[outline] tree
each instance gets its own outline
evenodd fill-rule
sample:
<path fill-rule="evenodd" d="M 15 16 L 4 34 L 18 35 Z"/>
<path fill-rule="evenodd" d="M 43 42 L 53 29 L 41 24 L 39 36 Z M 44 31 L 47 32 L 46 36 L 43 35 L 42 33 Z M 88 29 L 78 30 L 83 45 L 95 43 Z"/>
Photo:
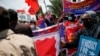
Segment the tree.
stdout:
<path fill-rule="evenodd" d="M 48 8 L 57 16 L 63 11 L 62 0 L 50 0 L 50 1 L 52 5 L 47 5 Z"/>

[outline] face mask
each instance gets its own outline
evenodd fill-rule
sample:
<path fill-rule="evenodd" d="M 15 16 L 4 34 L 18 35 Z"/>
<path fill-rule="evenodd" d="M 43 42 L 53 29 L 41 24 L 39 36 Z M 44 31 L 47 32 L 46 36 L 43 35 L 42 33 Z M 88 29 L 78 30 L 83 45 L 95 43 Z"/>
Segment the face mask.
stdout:
<path fill-rule="evenodd" d="M 83 23 L 84 27 L 89 28 L 92 26 L 92 23 L 88 21 L 83 21 Z"/>
<path fill-rule="evenodd" d="M 68 20 L 72 20 L 72 17 L 68 17 Z"/>
<path fill-rule="evenodd" d="M 72 20 L 72 17 L 68 17 L 68 20 Z"/>
<path fill-rule="evenodd" d="M 34 25 L 29 26 L 32 28 L 34 28 Z"/>

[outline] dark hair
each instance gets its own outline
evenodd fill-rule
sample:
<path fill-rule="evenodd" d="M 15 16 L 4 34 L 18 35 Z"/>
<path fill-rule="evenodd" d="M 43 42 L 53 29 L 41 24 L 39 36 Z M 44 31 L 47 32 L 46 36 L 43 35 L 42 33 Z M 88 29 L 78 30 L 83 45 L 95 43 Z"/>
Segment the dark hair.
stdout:
<path fill-rule="evenodd" d="M 56 17 L 53 13 L 51 16 L 56 19 Z"/>
<path fill-rule="evenodd" d="M 97 16 L 99 16 L 100 18 L 100 11 L 98 11 L 96 12 Z"/>
<path fill-rule="evenodd" d="M 69 16 L 72 17 L 72 21 L 71 19 L 70 21 L 74 22 L 76 18 L 74 14 L 71 13 Z"/>
<path fill-rule="evenodd" d="M 10 17 L 10 22 L 15 21 L 19 20 L 18 19 L 18 17 L 17 12 L 12 9 L 8 9 L 8 10 Z"/>
<path fill-rule="evenodd" d="M 81 17 L 79 14 L 77 17 L 78 21 Z"/>
<path fill-rule="evenodd" d="M 4 30 L 9 28 L 9 17 L 10 19 L 8 11 L 4 8 L 0 6 L 0 31 Z"/>
<path fill-rule="evenodd" d="M 70 14 L 70 15 L 74 20 L 76 18 L 74 14 Z"/>
<path fill-rule="evenodd" d="M 32 24 L 36 25 L 36 23 L 33 19 L 32 21 L 31 19 L 30 24 Z"/>
<path fill-rule="evenodd" d="M 49 21 L 56 20 L 56 16 L 53 14 L 52 14 L 50 19 L 51 20 Z"/>

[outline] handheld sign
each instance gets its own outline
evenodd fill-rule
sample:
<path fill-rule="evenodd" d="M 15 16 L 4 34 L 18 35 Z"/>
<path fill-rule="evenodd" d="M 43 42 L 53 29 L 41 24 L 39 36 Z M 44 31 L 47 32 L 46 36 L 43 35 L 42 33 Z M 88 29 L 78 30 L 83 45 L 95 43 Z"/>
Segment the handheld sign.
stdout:
<path fill-rule="evenodd" d="M 81 36 L 80 38 L 78 50 L 77 56 L 98 56 L 100 49 L 100 40 L 96 39 L 92 37 L 85 36 Z"/>

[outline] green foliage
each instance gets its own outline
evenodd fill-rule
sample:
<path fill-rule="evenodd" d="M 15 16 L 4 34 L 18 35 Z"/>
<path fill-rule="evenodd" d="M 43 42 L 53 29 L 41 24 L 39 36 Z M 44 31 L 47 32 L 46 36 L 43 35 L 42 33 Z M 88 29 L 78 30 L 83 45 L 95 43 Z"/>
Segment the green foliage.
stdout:
<path fill-rule="evenodd" d="M 47 5 L 47 6 L 54 14 L 58 16 L 63 10 L 62 1 L 63 0 L 50 0 L 50 1 L 52 5 Z"/>

